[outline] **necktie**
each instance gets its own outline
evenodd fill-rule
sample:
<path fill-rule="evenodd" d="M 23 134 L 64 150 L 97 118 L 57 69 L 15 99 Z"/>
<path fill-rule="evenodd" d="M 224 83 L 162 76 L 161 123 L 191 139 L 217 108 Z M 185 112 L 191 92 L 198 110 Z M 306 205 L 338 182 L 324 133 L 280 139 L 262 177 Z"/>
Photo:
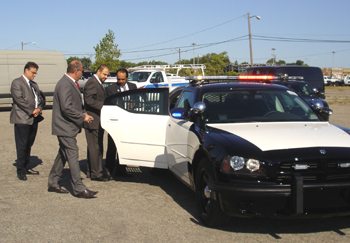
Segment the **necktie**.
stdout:
<path fill-rule="evenodd" d="M 76 84 L 79 90 L 80 90 L 79 84 L 78 81 L 75 81 Z"/>
<path fill-rule="evenodd" d="M 35 108 L 39 107 L 38 106 L 38 102 L 37 95 L 36 96 L 35 90 L 32 84 L 33 84 L 33 81 L 31 80 L 29 80 L 29 85 L 32 91 L 35 98 Z"/>

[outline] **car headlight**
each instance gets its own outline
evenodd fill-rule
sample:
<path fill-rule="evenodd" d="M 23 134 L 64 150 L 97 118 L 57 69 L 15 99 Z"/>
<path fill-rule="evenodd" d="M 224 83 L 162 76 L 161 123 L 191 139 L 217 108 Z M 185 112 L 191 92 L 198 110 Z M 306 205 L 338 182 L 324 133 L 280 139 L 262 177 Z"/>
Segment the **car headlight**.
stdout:
<path fill-rule="evenodd" d="M 221 172 L 229 174 L 241 174 L 252 175 L 252 174 L 264 176 L 266 173 L 265 166 L 265 162 L 255 159 L 250 158 L 246 158 L 239 156 L 227 156 L 223 159 L 221 167 Z"/>

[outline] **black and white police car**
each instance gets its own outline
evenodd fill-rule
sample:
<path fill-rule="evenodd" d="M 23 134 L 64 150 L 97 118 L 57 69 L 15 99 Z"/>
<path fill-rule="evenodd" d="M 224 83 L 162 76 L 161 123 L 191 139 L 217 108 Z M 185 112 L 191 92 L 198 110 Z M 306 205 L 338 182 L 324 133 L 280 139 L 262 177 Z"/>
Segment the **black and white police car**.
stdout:
<path fill-rule="evenodd" d="M 208 226 L 214 226 L 228 222 L 232 216 L 247 217 L 260 216 L 283 217 L 316 217 L 350 215 L 350 129 L 336 126 L 322 119 L 320 115 L 321 110 L 312 107 L 293 91 L 284 86 L 266 83 L 246 82 L 228 83 L 229 76 L 206 76 L 202 77 L 190 77 L 190 85 L 173 90 L 170 94 L 167 88 L 133 90 L 117 94 L 107 98 L 101 112 L 101 125 L 113 138 L 117 147 L 121 164 L 168 169 L 183 182 L 195 191 L 197 207 L 201 221 Z"/>

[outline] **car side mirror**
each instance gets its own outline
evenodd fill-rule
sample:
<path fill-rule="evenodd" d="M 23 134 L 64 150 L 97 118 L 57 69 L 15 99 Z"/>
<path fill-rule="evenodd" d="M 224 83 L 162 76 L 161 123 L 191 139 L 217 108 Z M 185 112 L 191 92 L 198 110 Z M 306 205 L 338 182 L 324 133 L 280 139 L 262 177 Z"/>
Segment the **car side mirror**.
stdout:
<path fill-rule="evenodd" d="M 313 88 L 313 93 L 319 97 L 319 98 L 324 99 L 325 99 L 325 94 L 322 92 L 318 91 L 318 89 L 317 88 Z"/>
<path fill-rule="evenodd" d="M 206 106 L 204 102 L 198 102 L 194 104 L 193 108 L 191 108 L 191 111 L 195 114 L 200 114 L 204 112 L 206 108 Z"/>
<path fill-rule="evenodd" d="M 323 102 L 320 100 L 315 100 L 313 103 L 316 108 L 316 110 L 318 110 L 319 112 L 323 112 L 322 111 L 324 107 Z"/>

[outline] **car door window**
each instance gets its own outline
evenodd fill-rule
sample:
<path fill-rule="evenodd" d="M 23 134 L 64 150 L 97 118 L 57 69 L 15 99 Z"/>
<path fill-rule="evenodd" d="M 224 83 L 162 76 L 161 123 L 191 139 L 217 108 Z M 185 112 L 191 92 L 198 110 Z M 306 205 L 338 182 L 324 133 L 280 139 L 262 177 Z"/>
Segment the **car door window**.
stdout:
<path fill-rule="evenodd" d="M 107 98 L 105 101 L 105 105 L 112 105 L 117 106 L 129 112 L 136 113 L 150 114 L 154 114 L 163 115 L 168 114 L 168 98 L 169 90 L 166 88 L 159 89 L 155 88 L 150 88 L 146 89 L 142 89 L 132 90 L 116 94 Z"/>
<path fill-rule="evenodd" d="M 161 72 L 157 72 L 153 74 L 150 81 L 152 83 L 162 83 L 164 82 L 163 77 Z"/>
<path fill-rule="evenodd" d="M 184 91 L 182 95 L 176 106 L 177 107 L 184 108 L 188 110 L 189 110 L 193 107 L 194 103 L 194 95 L 193 93 L 189 91 Z"/>

